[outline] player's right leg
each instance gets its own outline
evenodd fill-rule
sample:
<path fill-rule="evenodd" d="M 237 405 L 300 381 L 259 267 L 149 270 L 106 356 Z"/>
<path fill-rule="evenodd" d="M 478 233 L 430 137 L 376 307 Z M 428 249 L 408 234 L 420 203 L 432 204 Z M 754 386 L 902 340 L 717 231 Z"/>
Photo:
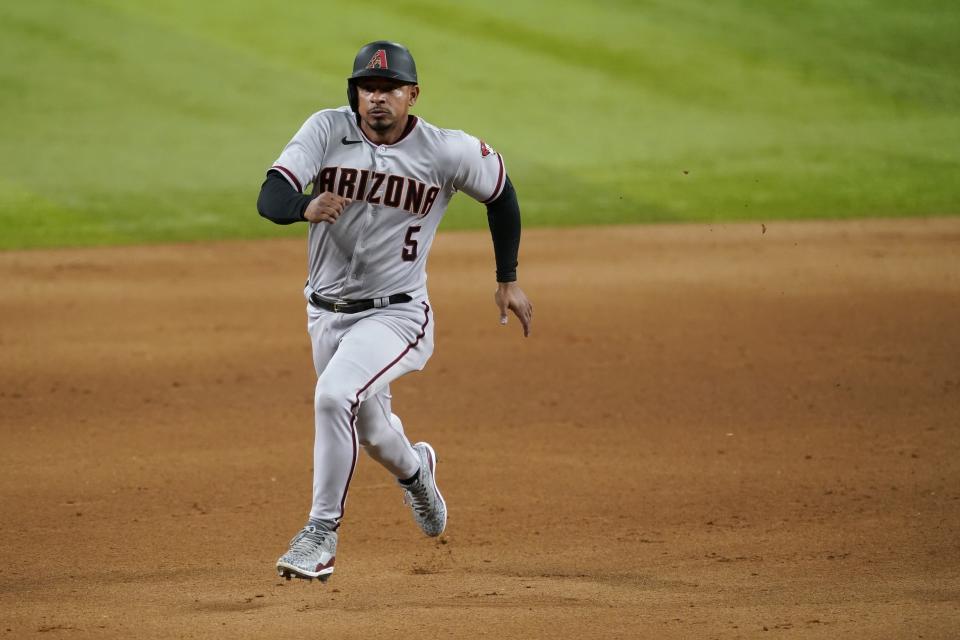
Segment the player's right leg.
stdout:
<path fill-rule="evenodd" d="M 288 579 L 295 577 L 311 580 L 315 578 L 325 582 L 333 572 L 338 538 L 335 520 L 324 521 L 311 519 L 290 541 L 288 550 L 277 561 L 278 574 Z M 308 331 L 311 341 L 314 366 L 318 377 L 322 374 L 336 351 L 341 335 L 349 326 L 341 315 L 324 312 L 308 305 Z"/>

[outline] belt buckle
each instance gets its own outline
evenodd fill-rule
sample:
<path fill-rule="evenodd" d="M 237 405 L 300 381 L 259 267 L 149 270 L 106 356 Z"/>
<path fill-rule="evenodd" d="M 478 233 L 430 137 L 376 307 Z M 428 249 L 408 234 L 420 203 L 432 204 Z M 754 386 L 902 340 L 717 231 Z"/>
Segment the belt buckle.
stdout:
<path fill-rule="evenodd" d="M 349 304 L 342 302 L 333 302 L 333 311 L 337 313 L 340 313 Z"/>

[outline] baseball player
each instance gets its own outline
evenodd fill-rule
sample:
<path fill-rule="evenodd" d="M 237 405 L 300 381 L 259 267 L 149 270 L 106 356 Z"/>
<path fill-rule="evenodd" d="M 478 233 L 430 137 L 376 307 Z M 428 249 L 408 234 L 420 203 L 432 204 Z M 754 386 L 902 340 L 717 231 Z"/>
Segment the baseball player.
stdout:
<path fill-rule="evenodd" d="M 518 317 L 525 336 L 529 335 L 534 307 L 517 283 L 516 270 L 520 236 L 520 214 L 516 196 L 500 155 L 485 142 L 463 132 L 436 127 L 408 113 L 420 96 L 416 68 L 409 50 L 396 43 L 378 40 L 359 49 L 347 85 L 349 106 L 319 111 L 308 118 L 268 171 L 258 199 L 258 212 L 277 224 L 308 222 L 307 325 L 316 373 L 312 504 L 306 526 L 296 534 L 275 566 L 282 577 L 326 580 L 334 570 L 338 533 L 360 446 L 398 480 L 418 526 L 428 537 L 442 534 L 448 510 L 436 482 L 437 455 L 426 441 L 411 445 L 399 418 L 392 413 L 389 384 L 403 374 L 422 369 L 433 352 L 434 318 L 426 287 L 426 263 L 436 230 L 452 196 L 459 190 L 485 204 L 494 245 L 497 283 L 495 298 L 502 324 L 506 324 L 508 310 Z"/>

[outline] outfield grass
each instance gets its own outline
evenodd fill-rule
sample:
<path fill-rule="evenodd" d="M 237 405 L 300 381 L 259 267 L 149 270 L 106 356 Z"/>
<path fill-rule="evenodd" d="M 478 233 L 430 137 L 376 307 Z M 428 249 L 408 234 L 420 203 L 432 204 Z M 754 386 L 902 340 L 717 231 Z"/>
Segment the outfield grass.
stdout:
<path fill-rule="evenodd" d="M 694 0 L 534 2 L 396 1 L 379 5 L 291 1 L 270 7 L 252 0 L 230 2 L 90 0 L 33 0 L 0 6 L 0 248 L 303 234 L 302 227 L 278 228 L 257 217 L 254 204 L 264 170 L 310 112 L 344 103 L 344 79 L 359 45 L 382 36 L 408 44 L 417 58 L 423 94 L 415 112 L 441 127 L 462 128 L 482 137 L 502 152 L 519 193 L 526 225 L 958 214 L 960 205 L 960 3 L 950 1 L 848 0 Z M 447 213 L 446 228 L 484 227 L 483 207 L 460 195 Z"/>

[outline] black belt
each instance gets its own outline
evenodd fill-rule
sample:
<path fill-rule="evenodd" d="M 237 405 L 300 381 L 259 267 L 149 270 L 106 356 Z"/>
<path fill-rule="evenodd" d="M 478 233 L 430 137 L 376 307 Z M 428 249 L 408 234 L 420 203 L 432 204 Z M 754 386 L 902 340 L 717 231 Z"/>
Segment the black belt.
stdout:
<path fill-rule="evenodd" d="M 409 302 L 413 299 L 407 294 L 396 294 L 386 297 L 363 300 L 329 301 L 322 298 L 313 292 L 309 297 L 310 304 L 316 307 L 332 312 L 351 314 L 375 308 L 382 308 L 394 304 Z"/>

